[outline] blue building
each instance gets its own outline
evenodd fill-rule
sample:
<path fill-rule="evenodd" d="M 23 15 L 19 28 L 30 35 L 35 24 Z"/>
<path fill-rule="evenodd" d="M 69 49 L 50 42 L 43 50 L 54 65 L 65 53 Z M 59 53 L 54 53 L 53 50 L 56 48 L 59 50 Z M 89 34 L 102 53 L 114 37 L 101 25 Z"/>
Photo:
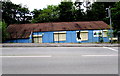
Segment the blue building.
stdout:
<path fill-rule="evenodd" d="M 12 43 L 83 43 L 100 42 L 109 42 L 109 40 L 108 33 L 110 28 L 105 22 L 101 21 L 85 21 L 81 22 L 60 22 L 44 23 L 28 24 L 12 24 L 8 26 L 7 31 L 8 31 L 10 35 L 7 41 L 5 42 Z"/>

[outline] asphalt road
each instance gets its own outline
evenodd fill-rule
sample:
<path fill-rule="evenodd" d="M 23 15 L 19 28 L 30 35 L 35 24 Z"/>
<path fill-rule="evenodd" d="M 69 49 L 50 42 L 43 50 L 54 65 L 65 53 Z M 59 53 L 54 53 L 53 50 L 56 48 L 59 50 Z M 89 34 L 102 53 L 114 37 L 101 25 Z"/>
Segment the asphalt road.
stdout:
<path fill-rule="evenodd" d="M 10 47 L 5 47 L 1 49 L 3 54 L 2 59 L 2 68 L 3 74 L 118 74 L 118 48 L 116 47 L 14 47 L 16 48 Z"/>

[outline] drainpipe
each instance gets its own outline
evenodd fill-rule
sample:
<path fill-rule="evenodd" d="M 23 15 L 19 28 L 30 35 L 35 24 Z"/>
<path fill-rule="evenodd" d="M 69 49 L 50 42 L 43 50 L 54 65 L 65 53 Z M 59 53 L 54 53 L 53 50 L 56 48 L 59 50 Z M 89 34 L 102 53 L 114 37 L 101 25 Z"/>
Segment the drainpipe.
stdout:
<path fill-rule="evenodd" d="M 31 38 L 32 36 L 31 40 L 32 38 L 32 44 L 33 42 L 33 32 L 31 32 Z"/>

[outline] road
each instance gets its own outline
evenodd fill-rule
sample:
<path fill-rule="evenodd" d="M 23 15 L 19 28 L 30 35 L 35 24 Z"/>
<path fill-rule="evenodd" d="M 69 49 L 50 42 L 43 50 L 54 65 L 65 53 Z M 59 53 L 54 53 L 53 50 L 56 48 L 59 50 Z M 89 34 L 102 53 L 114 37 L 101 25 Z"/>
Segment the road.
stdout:
<path fill-rule="evenodd" d="M 5 47 L 1 49 L 3 54 L 2 59 L 2 68 L 3 74 L 118 74 L 118 48 L 116 47 L 13 47 Z"/>

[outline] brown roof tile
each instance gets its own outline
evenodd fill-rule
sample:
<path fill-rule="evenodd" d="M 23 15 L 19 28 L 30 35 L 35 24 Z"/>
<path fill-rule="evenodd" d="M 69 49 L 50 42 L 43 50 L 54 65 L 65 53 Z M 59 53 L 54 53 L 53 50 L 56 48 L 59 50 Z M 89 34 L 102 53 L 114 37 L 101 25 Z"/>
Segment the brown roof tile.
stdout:
<path fill-rule="evenodd" d="M 47 23 L 43 23 L 29 24 L 12 24 L 8 26 L 7 30 L 10 34 L 10 37 L 13 38 L 28 38 L 30 36 L 31 32 L 36 32 L 40 31 L 38 32 L 47 31 L 65 31 L 80 30 L 90 30 L 105 29 L 110 29 L 110 28 L 105 22 L 101 21 L 85 21 L 81 22 L 59 22 Z"/>

